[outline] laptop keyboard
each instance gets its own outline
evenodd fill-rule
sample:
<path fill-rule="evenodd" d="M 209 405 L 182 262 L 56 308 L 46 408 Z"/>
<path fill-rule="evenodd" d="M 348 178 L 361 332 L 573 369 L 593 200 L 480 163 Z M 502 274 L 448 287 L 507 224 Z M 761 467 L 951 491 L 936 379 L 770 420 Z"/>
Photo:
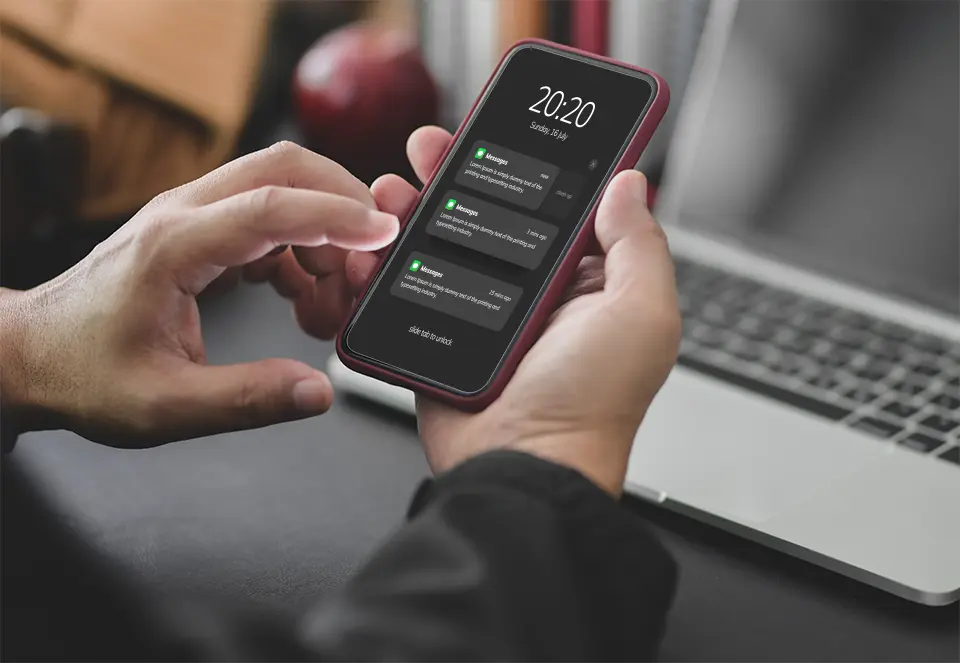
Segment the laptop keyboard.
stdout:
<path fill-rule="evenodd" d="M 901 446 L 960 467 L 960 343 L 761 283 L 744 277 L 679 258 L 675 259 L 684 332 L 678 364 Z"/>

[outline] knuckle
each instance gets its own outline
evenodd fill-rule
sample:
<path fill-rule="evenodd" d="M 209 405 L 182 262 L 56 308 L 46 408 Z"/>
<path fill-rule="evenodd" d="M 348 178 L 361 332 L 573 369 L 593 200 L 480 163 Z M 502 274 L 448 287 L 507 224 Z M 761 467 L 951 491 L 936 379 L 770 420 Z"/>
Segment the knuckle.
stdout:
<path fill-rule="evenodd" d="M 281 192 L 281 187 L 273 185 L 266 185 L 253 190 L 249 193 L 250 201 L 250 206 L 253 212 L 254 219 L 268 215 L 276 208 Z"/>
<path fill-rule="evenodd" d="M 257 384 L 252 381 L 248 380 L 241 383 L 238 388 L 233 405 L 239 416 L 246 418 L 250 417 L 251 413 L 259 405 L 260 399 L 260 390 Z"/>
<path fill-rule="evenodd" d="M 164 231 L 176 223 L 180 216 L 166 211 L 157 211 L 148 215 L 143 221 L 140 230 L 140 234 L 155 235 Z"/>
<path fill-rule="evenodd" d="M 306 149 L 290 140 L 282 140 L 273 144 L 266 149 L 266 153 L 273 159 L 282 164 L 287 163 L 294 163 L 300 160 Z"/>
<path fill-rule="evenodd" d="M 236 417 L 246 427 L 261 425 L 273 420 L 280 404 L 270 390 L 266 389 L 256 381 L 251 379 L 243 381 L 237 390 L 233 405 Z"/>
<path fill-rule="evenodd" d="M 152 210 L 165 207 L 176 202 L 179 198 L 178 192 L 180 191 L 180 187 L 173 189 L 164 191 L 154 196 L 142 209 L 148 210 Z"/>
<path fill-rule="evenodd" d="M 198 180 L 194 180 L 168 190 L 156 194 L 142 209 L 147 210 L 155 210 L 188 205 L 195 192 L 197 186 Z"/>
<path fill-rule="evenodd" d="M 652 215 L 646 214 L 645 221 L 642 226 L 645 235 L 649 239 L 662 244 L 666 247 L 668 244 L 668 238 L 662 226 L 654 219 Z"/>
<path fill-rule="evenodd" d="M 134 243 L 137 255 L 154 255 L 162 249 L 171 228 L 175 224 L 176 216 L 165 213 L 154 213 L 145 217 L 138 223 L 134 237 Z"/>
<path fill-rule="evenodd" d="M 272 144 L 268 149 L 269 149 L 278 154 L 296 153 L 303 149 L 301 146 L 294 142 L 289 140 L 279 140 Z"/>

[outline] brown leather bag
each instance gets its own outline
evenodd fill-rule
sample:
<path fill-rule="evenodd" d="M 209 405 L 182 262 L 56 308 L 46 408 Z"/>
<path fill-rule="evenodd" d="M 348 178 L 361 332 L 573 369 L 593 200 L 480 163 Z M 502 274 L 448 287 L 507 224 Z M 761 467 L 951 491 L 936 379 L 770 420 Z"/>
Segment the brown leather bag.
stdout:
<path fill-rule="evenodd" d="M 229 158 L 249 110 L 270 13 L 270 0 L 0 0 L 0 97 L 6 107 L 20 106 L 38 110 L 59 122 L 79 127 L 87 137 L 88 153 L 77 216 L 86 222 L 115 217 L 138 208 L 158 193 L 195 178 Z"/>

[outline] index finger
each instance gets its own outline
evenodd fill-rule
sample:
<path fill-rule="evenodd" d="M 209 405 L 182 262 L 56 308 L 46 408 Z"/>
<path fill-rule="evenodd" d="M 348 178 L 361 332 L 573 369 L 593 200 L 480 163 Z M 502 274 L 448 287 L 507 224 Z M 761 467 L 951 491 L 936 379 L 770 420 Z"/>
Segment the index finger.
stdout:
<path fill-rule="evenodd" d="M 181 221 L 172 223 L 161 236 L 162 251 L 186 273 L 195 275 L 201 269 L 204 278 L 191 279 L 192 287 L 204 287 L 216 274 L 210 275 L 209 267 L 221 268 L 246 264 L 263 256 L 279 245 L 320 246 L 330 244 L 344 249 L 375 250 L 387 245 L 395 239 L 399 231 L 399 222 L 396 216 L 371 209 L 352 198 L 328 193 L 278 187 L 265 187 L 236 195 L 198 209 Z"/>
<path fill-rule="evenodd" d="M 413 132 L 407 140 L 407 154 L 410 162 L 417 176 L 422 182 L 426 183 L 437 166 L 452 139 L 451 134 L 440 127 L 434 126 L 424 126 Z"/>
<path fill-rule="evenodd" d="M 215 202 L 243 192 L 267 186 L 275 186 L 322 191 L 352 198 L 371 208 L 375 207 L 373 199 L 367 187 L 338 163 L 289 141 L 281 141 L 269 147 L 231 161 L 217 169 L 164 195 L 163 200 L 172 199 L 199 206 Z"/>

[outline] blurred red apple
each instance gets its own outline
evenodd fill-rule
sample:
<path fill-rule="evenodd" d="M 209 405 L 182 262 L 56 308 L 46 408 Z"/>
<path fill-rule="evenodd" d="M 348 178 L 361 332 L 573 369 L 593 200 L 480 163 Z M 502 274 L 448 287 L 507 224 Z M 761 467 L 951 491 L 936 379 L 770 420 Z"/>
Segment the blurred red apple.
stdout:
<path fill-rule="evenodd" d="M 342 164 L 366 182 L 385 172 L 408 172 L 405 155 L 405 142 L 410 133 L 419 126 L 436 122 L 438 110 L 438 91 L 417 49 L 414 38 L 400 30 L 374 24 L 359 23 L 336 31 L 319 40 L 301 59 L 294 76 L 293 90 L 300 125 L 311 147 Z"/>

